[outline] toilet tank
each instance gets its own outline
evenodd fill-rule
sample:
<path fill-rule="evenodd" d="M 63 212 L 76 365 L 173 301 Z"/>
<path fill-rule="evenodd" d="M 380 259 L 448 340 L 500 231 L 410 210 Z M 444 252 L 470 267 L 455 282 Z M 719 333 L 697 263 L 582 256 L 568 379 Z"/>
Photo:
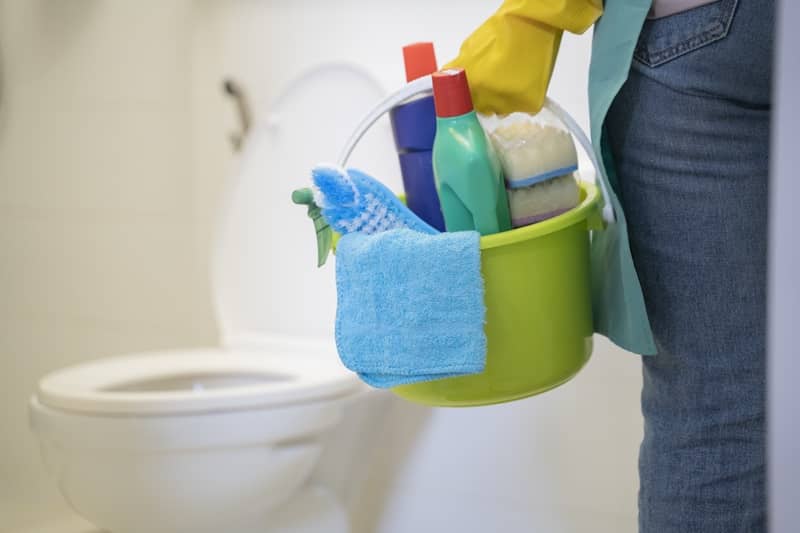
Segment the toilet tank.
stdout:
<path fill-rule="evenodd" d="M 232 163 L 233 169 L 221 190 L 212 247 L 211 280 L 214 307 L 223 346 L 235 347 L 258 345 L 259 339 L 272 336 L 332 339 L 336 300 L 333 261 L 318 269 L 316 237 L 313 224 L 306 214 L 306 208 L 292 203 L 291 194 L 294 189 L 309 186 L 311 169 L 319 162 L 334 162 L 342 145 L 357 122 L 384 93 L 380 83 L 364 68 L 344 62 L 327 62 L 310 67 L 282 85 L 279 94 L 262 110 L 258 110 L 240 156 Z M 353 157 L 352 164 L 386 178 L 389 183 L 397 179 L 399 171 L 387 124 L 368 135 Z"/>

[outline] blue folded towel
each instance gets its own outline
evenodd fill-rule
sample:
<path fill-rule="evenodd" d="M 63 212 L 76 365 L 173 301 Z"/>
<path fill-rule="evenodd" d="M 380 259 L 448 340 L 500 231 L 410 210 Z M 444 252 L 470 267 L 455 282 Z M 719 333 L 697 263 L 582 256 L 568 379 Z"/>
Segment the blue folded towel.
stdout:
<path fill-rule="evenodd" d="M 406 229 L 397 229 L 371 235 L 352 233 L 341 237 L 337 248 L 336 269 L 338 299 L 336 323 L 336 344 L 344 366 L 358 373 L 366 383 L 379 388 L 481 372 L 485 368 L 486 342 L 484 328 L 485 312 L 480 264 L 479 237 L 478 232 L 459 232 L 430 235 Z"/>

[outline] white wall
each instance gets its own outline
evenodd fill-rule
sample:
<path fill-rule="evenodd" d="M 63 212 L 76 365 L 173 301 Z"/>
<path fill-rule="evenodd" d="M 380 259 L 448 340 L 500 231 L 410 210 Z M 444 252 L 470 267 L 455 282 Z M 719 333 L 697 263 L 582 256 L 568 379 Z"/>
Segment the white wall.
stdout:
<path fill-rule="evenodd" d="M 26 402 L 39 376 L 58 367 L 107 354 L 212 342 L 215 337 L 203 267 L 195 262 L 193 214 L 194 183 L 191 172 L 191 108 L 189 104 L 190 2 L 133 2 L 2 0 L 0 4 L 0 69 L 3 89 L 0 98 L 0 411 L 0 532 L 35 523 L 65 509 L 52 481 L 45 477 L 35 442 L 27 427 Z"/>
<path fill-rule="evenodd" d="M 800 269 L 800 250 L 795 221 L 797 214 L 796 203 L 800 193 L 800 183 L 797 178 L 800 156 L 797 149 L 800 136 L 800 104 L 796 96 L 800 90 L 800 72 L 795 52 L 800 44 L 800 35 L 795 31 L 800 21 L 800 4 L 785 0 L 779 3 L 777 21 L 777 47 L 775 86 L 775 110 L 774 114 L 770 218 L 769 367 L 769 450 L 769 482 L 770 530 L 774 533 L 788 533 L 800 531 L 800 448 L 800 429 L 797 425 L 799 398 L 797 385 L 800 375 L 796 334 L 797 330 L 797 311 L 800 300 L 800 284 L 797 276 Z"/>

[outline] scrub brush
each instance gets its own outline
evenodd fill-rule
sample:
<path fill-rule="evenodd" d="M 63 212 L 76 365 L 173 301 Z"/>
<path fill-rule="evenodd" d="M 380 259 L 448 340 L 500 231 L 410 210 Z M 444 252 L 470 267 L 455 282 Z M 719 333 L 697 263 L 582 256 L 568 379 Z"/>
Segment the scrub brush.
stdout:
<path fill-rule="evenodd" d="M 316 167 L 312 172 L 312 178 L 314 185 L 314 201 L 321 209 L 322 216 L 333 229 L 341 234 L 356 232 L 371 234 L 394 229 L 406 228 L 415 231 L 428 234 L 439 234 L 437 230 L 422 220 L 403 204 L 397 196 L 379 181 L 358 170 L 325 165 Z"/>

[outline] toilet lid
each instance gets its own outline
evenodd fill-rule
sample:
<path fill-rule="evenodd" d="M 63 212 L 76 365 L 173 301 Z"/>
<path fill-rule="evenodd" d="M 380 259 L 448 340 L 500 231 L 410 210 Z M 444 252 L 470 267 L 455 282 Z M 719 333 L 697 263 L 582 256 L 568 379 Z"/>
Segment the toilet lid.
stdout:
<path fill-rule="evenodd" d="M 251 130 L 235 174 L 226 183 L 212 259 L 212 286 L 218 325 L 224 346 L 241 346 L 244 340 L 277 334 L 282 336 L 333 338 L 336 299 L 333 258 L 321 269 L 317 269 L 317 248 L 314 227 L 303 206 L 294 205 L 291 200 L 292 190 L 311 186 L 311 168 L 320 163 L 334 161 L 358 121 L 385 93 L 378 82 L 363 68 L 348 64 L 330 63 L 314 68 L 287 84 Z M 382 178 L 391 188 L 400 186 L 399 164 L 393 145 L 390 125 L 386 118 L 368 133 L 353 154 L 351 165 Z"/>
<path fill-rule="evenodd" d="M 97 414 L 146 415 L 278 407 L 285 405 L 327 400 L 359 391 L 360 385 L 356 377 L 339 366 L 334 355 L 317 352 L 300 356 L 297 348 L 287 344 L 284 350 L 272 348 L 267 351 L 185 350 L 110 357 L 67 368 L 47 375 L 39 383 L 37 396 L 41 403 L 53 408 Z"/>

